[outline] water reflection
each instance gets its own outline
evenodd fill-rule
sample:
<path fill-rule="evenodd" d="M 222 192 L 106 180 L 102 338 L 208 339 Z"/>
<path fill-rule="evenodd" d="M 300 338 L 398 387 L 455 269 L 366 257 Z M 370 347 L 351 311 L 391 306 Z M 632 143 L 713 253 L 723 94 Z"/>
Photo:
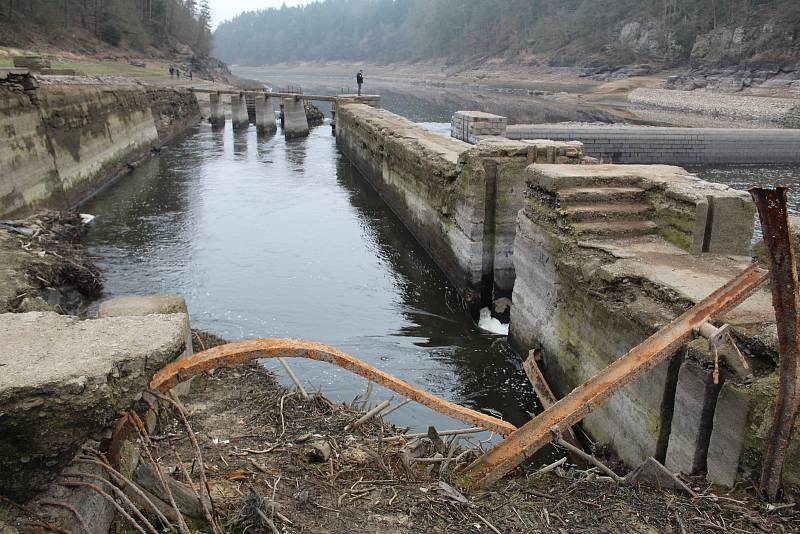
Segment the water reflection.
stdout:
<path fill-rule="evenodd" d="M 269 336 L 307 338 L 331 344 L 416 385 L 454 401 L 501 416 L 519 424 L 535 409 L 535 398 L 505 341 L 480 334 L 460 305 L 456 293 L 426 254 L 371 188 L 339 154 L 327 125 L 313 130 L 310 137 L 287 142 L 281 134 L 260 138 L 254 129 L 233 132 L 229 125 L 220 132 L 204 125 L 181 143 L 169 148 L 82 208 L 99 216 L 85 243 L 107 275 L 107 296 L 165 291 L 185 294 L 194 325 L 233 339 Z M 313 390 L 318 388 L 334 399 L 348 401 L 365 388 L 365 381 L 337 368 L 315 362 L 295 362 L 297 371 Z M 413 403 L 391 415 L 400 424 L 422 427 L 433 423 L 440 428 L 461 425 Z M 387 398 L 391 393 L 377 390 L 372 399 Z"/>

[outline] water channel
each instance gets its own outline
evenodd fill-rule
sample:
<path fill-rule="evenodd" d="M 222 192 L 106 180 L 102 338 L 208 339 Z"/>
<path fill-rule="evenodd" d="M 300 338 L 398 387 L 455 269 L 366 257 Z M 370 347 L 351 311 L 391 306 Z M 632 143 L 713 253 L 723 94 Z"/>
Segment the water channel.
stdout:
<path fill-rule="evenodd" d="M 337 149 L 328 124 L 314 129 L 308 138 L 286 142 L 281 134 L 261 138 L 254 130 L 232 131 L 230 123 L 218 132 L 203 124 L 81 208 L 98 216 L 84 243 L 106 275 L 105 297 L 165 292 L 185 295 L 193 327 L 208 330 L 230 340 L 264 337 L 293 337 L 325 342 L 437 395 L 521 425 L 538 408 L 536 398 L 505 338 L 481 332 L 461 307 L 455 291 L 406 229 Z M 317 390 L 337 401 L 349 401 L 366 389 L 366 381 L 322 362 L 291 361 L 309 390 Z M 697 169 L 706 177 L 741 187 L 755 183 L 773 183 L 778 176 L 794 186 L 800 183 L 800 168 L 752 168 Z M 449 128 L 440 122 L 451 110 L 426 104 L 426 108 L 406 107 L 420 100 L 390 99 L 383 106 L 443 132 Z M 431 423 L 440 429 L 463 425 L 413 403 L 389 416 L 394 423 L 423 429 Z M 391 395 L 376 387 L 373 404 Z M 283 373 L 273 361 L 265 363 L 283 377 Z"/>

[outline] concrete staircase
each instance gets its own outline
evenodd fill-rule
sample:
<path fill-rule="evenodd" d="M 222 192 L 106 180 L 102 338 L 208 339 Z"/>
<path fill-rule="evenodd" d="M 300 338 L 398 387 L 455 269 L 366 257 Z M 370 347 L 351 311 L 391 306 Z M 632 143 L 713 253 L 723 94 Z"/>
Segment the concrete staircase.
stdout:
<path fill-rule="evenodd" d="M 557 190 L 556 196 L 560 222 L 570 227 L 573 232 L 581 237 L 608 238 L 633 237 L 657 233 L 657 225 L 649 219 L 652 209 L 646 201 L 646 191 L 623 177 L 605 179 L 588 186 L 567 187 Z"/>

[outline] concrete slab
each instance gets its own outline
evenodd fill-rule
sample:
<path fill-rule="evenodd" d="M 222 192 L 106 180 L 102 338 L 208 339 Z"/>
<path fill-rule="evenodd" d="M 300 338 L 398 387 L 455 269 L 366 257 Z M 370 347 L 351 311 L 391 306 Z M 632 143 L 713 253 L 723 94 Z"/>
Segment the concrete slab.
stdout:
<path fill-rule="evenodd" d="M 23 498 L 42 486 L 71 459 L 80 444 L 112 422 L 120 411 L 130 408 L 135 398 L 147 385 L 153 373 L 184 352 L 186 314 L 154 315 L 139 317 L 118 317 L 81 321 L 74 317 L 47 312 L 0 315 L 0 390 L 0 494 Z"/>
<path fill-rule="evenodd" d="M 645 279 L 658 286 L 673 290 L 680 296 L 694 303 L 698 302 L 750 265 L 751 261 L 749 257 L 708 254 L 697 256 L 689 254 L 678 247 L 655 236 L 647 236 L 639 238 L 580 242 L 581 246 L 603 250 L 620 259 L 599 268 L 594 274 L 607 282 L 629 278 Z M 766 286 L 726 315 L 723 320 L 734 326 L 749 327 L 774 324 L 774 312 L 769 290 Z"/>

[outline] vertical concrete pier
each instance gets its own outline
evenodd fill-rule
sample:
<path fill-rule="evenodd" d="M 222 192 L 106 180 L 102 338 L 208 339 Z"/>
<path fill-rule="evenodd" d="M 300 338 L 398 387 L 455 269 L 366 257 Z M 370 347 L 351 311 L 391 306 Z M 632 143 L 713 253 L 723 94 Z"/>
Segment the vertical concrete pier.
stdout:
<path fill-rule="evenodd" d="M 232 122 L 235 129 L 246 129 L 249 125 L 249 119 L 247 114 L 246 103 L 243 94 L 231 95 Z"/>
<path fill-rule="evenodd" d="M 224 109 L 220 93 L 212 93 L 209 95 L 210 101 L 210 123 L 214 126 L 223 126 L 225 122 L 225 116 Z"/>
<path fill-rule="evenodd" d="M 302 99 L 298 97 L 282 98 L 283 108 L 283 124 L 284 134 L 286 138 L 295 138 L 308 136 L 309 132 L 309 127 L 305 111 L 305 107 Z"/>
<path fill-rule="evenodd" d="M 257 129 L 259 133 L 274 133 L 277 129 L 275 115 L 272 104 L 271 98 L 265 95 L 256 95 L 255 100 L 256 122 Z"/>

